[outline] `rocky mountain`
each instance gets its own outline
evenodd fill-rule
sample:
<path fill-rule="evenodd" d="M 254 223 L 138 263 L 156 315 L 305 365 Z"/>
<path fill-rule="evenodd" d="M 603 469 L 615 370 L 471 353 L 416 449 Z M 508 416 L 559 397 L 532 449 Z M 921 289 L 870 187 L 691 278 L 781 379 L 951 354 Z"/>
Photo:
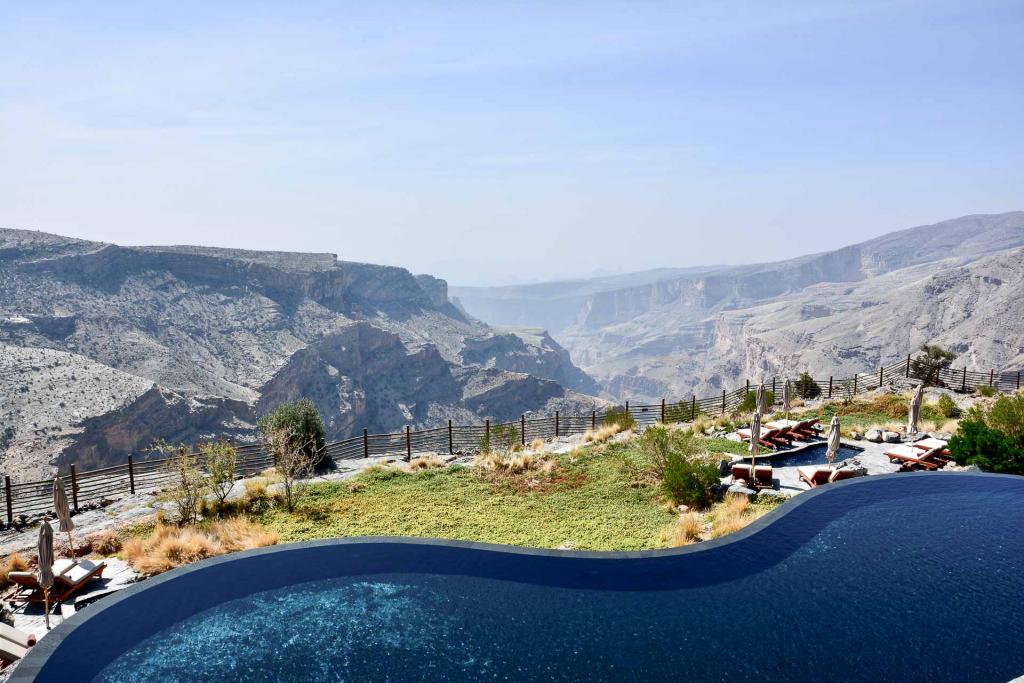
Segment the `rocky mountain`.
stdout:
<path fill-rule="evenodd" d="M 523 411 L 592 409 L 597 385 L 569 360 L 568 353 L 543 332 L 495 330 L 449 303 L 445 281 L 397 268 L 340 261 L 333 255 L 259 252 L 198 247 L 122 247 L 27 231 L 0 230 L 0 458 L 5 472 L 20 476 L 47 475 L 55 464 L 122 462 L 127 453 L 143 453 L 156 438 L 188 442 L 219 435 L 251 440 L 256 417 L 283 401 L 312 397 L 324 414 L 330 438 L 342 438 L 366 427 L 375 432 L 400 429 L 403 425 L 436 426 L 452 419 L 462 422 L 517 418 Z"/>
<path fill-rule="evenodd" d="M 453 298 L 469 312 L 491 322 L 530 323 L 532 309 L 537 321 L 559 319 L 551 328 L 554 338 L 569 350 L 574 361 L 599 381 L 608 397 L 644 399 L 709 394 L 752 377 L 807 370 L 820 374 L 863 371 L 897 359 L 933 340 L 955 348 L 969 366 L 995 369 L 1024 366 L 1024 255 L 1024 211 L 995 215 L 976 215 L 896 232 L 849 247 L 773 263 L 700 269 L 688 272 L 656 271 L 617 278 L 488 289 L 453 288 Z"/>

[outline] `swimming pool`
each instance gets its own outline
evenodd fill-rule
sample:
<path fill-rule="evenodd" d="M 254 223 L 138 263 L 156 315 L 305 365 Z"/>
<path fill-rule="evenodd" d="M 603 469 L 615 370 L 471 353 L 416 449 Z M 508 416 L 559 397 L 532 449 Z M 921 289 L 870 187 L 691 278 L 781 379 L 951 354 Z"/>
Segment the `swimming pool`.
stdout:
<path fill-rule="evenodd" d="M 209 560 L 147 581 L 78 613 L 41 642 L 16 670 L 13 680 L 67 681 L 286 680 L 907 680 L 1004 681 L 1024 673 L 1024 624 L 1019 615 L 1024 591 L 1024 477 L 927 472 L 856 479 L 805 493 L 731 538 L 667 552 L 605 553 L 543 551 L 425 540 L 355 539 L 277 547 Z"/>
<path fill-rule="evenodd" d="M 796 467 L 809 465 L 826 464 L 826 457 L 827 443 L 819 442 L 795 450 L 765 451 L 756 456 L 756 461 L 762 464 L 770 464 L 774 467 Z M 841 445 L 834 461 L 837 465 L 845 460 L 857 457 L 863 453 L 863 449 L 851 446 Z M 746 455 L 742 457 L 747 459 L 751 456 Z"/>

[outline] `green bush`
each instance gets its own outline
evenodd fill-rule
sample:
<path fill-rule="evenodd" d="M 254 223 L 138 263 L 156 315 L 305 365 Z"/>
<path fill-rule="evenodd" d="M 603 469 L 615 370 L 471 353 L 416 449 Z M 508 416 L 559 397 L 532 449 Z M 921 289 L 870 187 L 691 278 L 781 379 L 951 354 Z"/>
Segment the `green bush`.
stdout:
<path fill-rule="evenodd" d="M 313 467 L 320 467 L 327 462 L 323 421 L 314 403 L 307 398 L 294 402 L 280 405 L 271 412 L 257 420 L 257 428 L 266 443 L 272 446 L 271 450 L 275 453 L 281 449 L 281 444 L 271 442 L 281 438 L 282 434 L 286 435 L 287 448 L 305 455 Z"/>
<path fill-rule="evenodd" d="M 636 422 L 632 415 L 625 410 L 609 409 L 605 414 L 603 421 L 603 425 L 617 425 L 621 432 L 636 428 Z"/>
<path fill-rule="evenodd" d="M 738 412 L 749 413 L 755 412 L 757 398 L 756 391 L 749 391 L 744 397 L 738 408 Z M 765 392 L 765 399 L 766 405 L 770 407 L 774 402 L 774 392 L 767 390 Z"/>
<path fill-rule="evenodd" d="M 685 401 L 681 401 L 677 403 L 666 405 L 665 414 L 665 423 L 688 422 L 693 421 L 698 419 L 702 416 L 703 412 L 699 404 L 695 402 Z"/>
<path fill-rule="evenodd" d="M 993 397 L 996 393 L 995 387 L 988 385 L 978 385 L 975 389 L 978 394 L 984 397 Z"/>
<path fill-rule="evenodd" d="M 716 460 L 707 453 L 707 440 L 690 432 L 670 429 L 662 425 L 655 425 L 645 430 L 637 440 L 635 448 L 642 458 L 647 471 L 660 481 L 661 490 L 674 502 L 703 507 L 711 500 L 714 486 L 720 482 Z"/>
<path fill-rule="evenodd" d="M 521 441 L 518 429 L 513 425 L 498 424 L 492 427 L 484 436 L 480 444 L 480 452 L 485 454 L 493 452 L 503 455 L 508 455 L 521 447 Z"/>
<path fill-rule="evenodd" d="M 1024 394 L 999 397 L 988 410 L 977 407 L 971 409 L 960 423 L 958 431 L 949 442 L 950 451 L 958 464 L 964 465 L 971 464 L 989 472 L 1024 475 Z"/>
<path fill-rule="evenodd" d="M 714 488 L 720 481 L 718 466 L 707 454 L 689 456 L 677 451 L 671 451 L 668 455 L 662 486 L 663 493 L 674 502 L 696 507 L 706 507 L 712 500 Z"/>
<path fill-rule="evenodd" d="M 797 397 L 808 399 L 812 399 L 820 396 L 822 392 L 820 387 L 807 372 L 803 372 L 794 384 L 794 389 Z"/>
<path fill-rule="evenodd" d="M 910 372 L 911 377 L 921 380 L 927 385 L 938 386 L 943 385 L 939 378 L 941 371 L 949 367 L 956 358 L 956 354 L 937 345 L 923 344 L 920 350 L 922 354 L 912 360 Z"/>
<path fill-rule="evenodd" d="M 937 403 L 938 412 L 945 418 L 952 418 L 956 417 L 960 414 L 960 410 L 955 401 L 947 394 L 942 394 Z"/>

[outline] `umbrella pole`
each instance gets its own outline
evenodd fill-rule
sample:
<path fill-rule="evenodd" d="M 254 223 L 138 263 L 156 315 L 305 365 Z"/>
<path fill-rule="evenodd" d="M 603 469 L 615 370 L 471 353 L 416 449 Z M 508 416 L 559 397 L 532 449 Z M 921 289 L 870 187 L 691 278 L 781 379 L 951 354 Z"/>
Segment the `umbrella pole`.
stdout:
<path fill-rule="evenodd" d="M 49 589 L 45 587 L 44 592 L 44 616 L 46 629 L 50 631 L 49 610 L 49 604 L 48 599 Z"/>
<path fill-rule="evenodd" d="M 69 542 L 69 550 L 70 558 L 73 562 L 77 562 L 77 558 L 73 544 L 71 530 L 67 531 Z"/>

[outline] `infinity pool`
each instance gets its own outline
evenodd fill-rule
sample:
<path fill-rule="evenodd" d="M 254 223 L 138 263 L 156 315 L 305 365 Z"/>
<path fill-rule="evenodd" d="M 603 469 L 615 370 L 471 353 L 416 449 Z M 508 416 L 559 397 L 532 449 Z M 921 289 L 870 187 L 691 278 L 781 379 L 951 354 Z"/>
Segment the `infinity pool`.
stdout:
<path fill-rule="evenodd" d="M 1024 672 L 1024 477 L 933 473 L 864 478 L 804 493 L 732 539 L 679 550 L 641 553 L 560 553 L 458 543 L 372 539 L 300 544 L 215 559 L 150 580 L 79 613 L 42 641 L 15 672 L 14 680 L 66 681 L 298 681 L 517 680 L 1006 681 Z"/>

